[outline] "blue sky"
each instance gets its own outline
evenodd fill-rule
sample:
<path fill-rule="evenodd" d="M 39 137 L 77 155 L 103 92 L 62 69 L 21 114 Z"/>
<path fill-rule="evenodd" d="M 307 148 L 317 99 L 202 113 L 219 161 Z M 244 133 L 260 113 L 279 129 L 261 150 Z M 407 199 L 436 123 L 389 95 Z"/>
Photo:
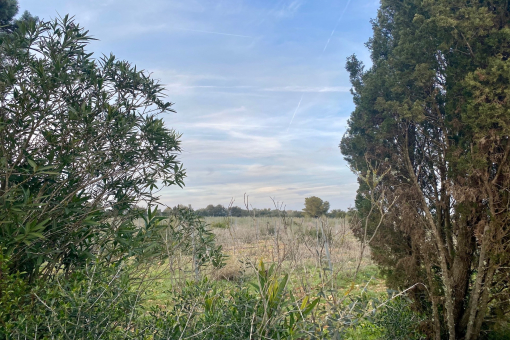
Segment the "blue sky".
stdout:
<path fill-rule="evenodd" d="M 166 124 L 183 134 L 181 159 L 188 173 L 185 189 L 165 188 L 160 192 L 163 202 L 169 205 L 190 204 L 196 209 L 210 204 L 228 204 L 233 197 L 236 205 L 242 206 L 244 193 L 249 195 L 252 206 L 258 208 L 273 207 L 272 197 L 290 209 L 302 209 L 305 197 L 318 196 L 330 202 L 332 207 L 345 209 L 352 206 L 357 186 L 355 177 L 347 167 L 337 146 L 346 129 L 347 120 L 353 108 L 348 75 L 344 68 L 346 57 L 354 53 L 368 64 L 369 56 L 364 44 L 371 35 L 370 19 L 375 17 L 380 2 L 373 0 L 132 0 L 19 0 L 21 11 L 27 10 L 41 18 L 47 19 L 66 14 L 74 15 L 77 21 L 99 40 L 92 43 L 89 49 L 99 55 L 111 53 L 149 71 L 166 86 L 169 101 L 173 102 L 176 113 L 165 117 Z"/>

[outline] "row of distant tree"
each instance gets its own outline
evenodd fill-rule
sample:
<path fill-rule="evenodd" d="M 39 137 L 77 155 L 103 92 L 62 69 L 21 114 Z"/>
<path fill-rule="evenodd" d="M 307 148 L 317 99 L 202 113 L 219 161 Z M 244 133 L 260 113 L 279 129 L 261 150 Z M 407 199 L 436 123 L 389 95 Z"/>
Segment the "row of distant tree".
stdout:
<path fill-rule="evenodd" d="M 267 208 L 261 209 L 256 208 L 248 210 L 237 206 L 227 207 L 220 204 L 216 205 L 211 204 L 204 208 L 195 210 L 198 215 L 205 217 L 225 217 L 229 216 L 234 217 L 246 217 L 250 216 L 261 217 L 279 217 L 283 216 L 290 217 L 317 217 L 324 216 L 332 218 L 346 218 L 347 212 L 340 209 L 336 209 L 329 211 L 329 203 L 315 196 L 305 198 L 305 207 L 302 211 L 296 210 L 284 210 Z M 161 211 L 161 215 L 168 216 L 172 215 L 183 209 L 191 209 L 191 206 L 186 206 L 180 205 L 172 208 L 168 207 L 165 210 Z"/>
<path fill-rule="evenodd" d="M 250 216 L 261 217 L 279 217 L 283 216 L 290 217 L 301 217 L 312 216 L 303 211 L 293 210 L 281 210 L 268 208 L 260 209 L 255 208 L 249 210 L 236 206 L 230 207 L 230 208 L 219 204 L 215 206 L 211 204 L 206 207 L 194 211 L 200 216 L 207 217 L 225 217 L 229 216 L 234 217 L 246 217 Z M 190 207 L 181 205 L 170 208 L 168 207 L 159 213 L 165 216 L 170 216 L 183 209 L 190 209 Z M 331 218 L 343 218 L 347 215 L 346 211 L 339 209 L 334 209 L 322 215 Z"/>

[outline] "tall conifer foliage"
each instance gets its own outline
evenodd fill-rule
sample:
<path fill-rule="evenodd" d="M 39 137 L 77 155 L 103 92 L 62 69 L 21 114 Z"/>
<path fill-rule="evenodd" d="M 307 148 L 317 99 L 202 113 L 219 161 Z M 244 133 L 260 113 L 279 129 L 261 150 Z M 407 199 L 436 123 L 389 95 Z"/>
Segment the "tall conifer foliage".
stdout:
<path fill-rule="evenodd" d="M 483 329 L 499 325 L 510 310 L 509 296 L 510 266 L 510 139 L 510 34 L 509 21 L 510 9 L 508 1 L 460 1 L 382 0 L 377 19 L 373 21 L 373 36 L 368 43 L 373 64 L 367 71 L 355 56 L 348 59 L 347 68 L 350 73 L 356 110 L 351 115 L 348 130 L 341 142 L 341 150 L 352 167 L 361 175 L 356 205 L 361 217 L 367 220 L 355 230 L 361 238 L 366 228 L 370 237 L 375 233 L 379 221 L 369 197 L 383 197 L 388 206 L 393 203 L 371 243 L 373 257 L 387 274 L 388 285 L 395 288 L 403 288 L 419 282 L 423 283 L 413 292 L 416 305 L 428 314 L 435 340 L 445 334 L 450 339 L 477 339 Z M 385 175 L 376 181 L 366 181 L 374 178 L 373 169 L 378 169 Z M 370 195 L 370 191 L 384 191 L 384 196 Z"/>

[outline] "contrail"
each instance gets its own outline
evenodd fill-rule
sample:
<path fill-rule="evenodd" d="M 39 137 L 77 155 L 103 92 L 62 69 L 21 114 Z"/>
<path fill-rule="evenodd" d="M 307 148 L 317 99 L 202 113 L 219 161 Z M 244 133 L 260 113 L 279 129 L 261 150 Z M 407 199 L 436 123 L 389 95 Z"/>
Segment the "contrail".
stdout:
<path fill-rule="evenodd" d="M 179 28 L 177 29 L 182 30 L 196 32 L 203 33 L 220 35 L 229 36 L 239 37 L 248 38 L 253 38 L 252 36 L 248 36 L 242 35 L 233 34 L 217 32 L 207 31 L 197 30 L 191 29 Z"/>
<path fill-rule="evenodd" d="M 295 110 L 291 120 L 287 129 L 287 133 L 289 129 L 297 112 L 300 106 L 301 102 L 303 98 L 303 96 L 301 96 L 301 98 L 298 104 L 298 105 Z"/>
<path fill-rule="evenodd" d="M 338 20 L 337 21 L 335 26 L 329 37 L 325 46 L 322 52 L 323 53 L 324 53 L 328 46 L 332 37 L 334 34 L 336 30 L 338 25 L 343 17 L 351 1 L 352 0 L 348 0 L 348 1 Z"/>

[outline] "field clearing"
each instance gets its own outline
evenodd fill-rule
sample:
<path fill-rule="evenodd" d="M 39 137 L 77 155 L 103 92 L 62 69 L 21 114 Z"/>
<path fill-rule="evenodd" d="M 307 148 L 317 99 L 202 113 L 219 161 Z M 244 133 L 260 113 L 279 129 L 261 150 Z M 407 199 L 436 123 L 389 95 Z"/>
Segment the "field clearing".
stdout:
<path fill-rule="evenodd" d="M 353 236 L 346 219 L 277 218 L 273 217 L 206 217 L 205 221 L 211 228 L 216 237 L 216 243 L 222 246 L 226 258 L 224 267 L 220 269 L 209 267 L 202 268 L 199 274 L 200 278 L 206 277 L 227 287 L 236 283 L 255 280 L 257 268 L 262 260 L 267 268 L 273 264 L 280 273 L 289 275 L 288 288 L 298 296 L 315 295 L 319 292 L 328 291 L 330 299 L 369 292 L 373 294 L 381 294 L 387 290 L 376 266 L 371 262 L 369 249 L 365 249 L 364 255 L 360 259 L 361 243 Z M 171 297 L 173 290 L 190 280 L 197 279 L 193 266 L 193 258 L 188 254 L 180 254 L 171 263 L 166 261 L 154 266 L 154 271 L 159 273 L 158 286 L 154 289 L 151 304 L 162 304 Z"/>

